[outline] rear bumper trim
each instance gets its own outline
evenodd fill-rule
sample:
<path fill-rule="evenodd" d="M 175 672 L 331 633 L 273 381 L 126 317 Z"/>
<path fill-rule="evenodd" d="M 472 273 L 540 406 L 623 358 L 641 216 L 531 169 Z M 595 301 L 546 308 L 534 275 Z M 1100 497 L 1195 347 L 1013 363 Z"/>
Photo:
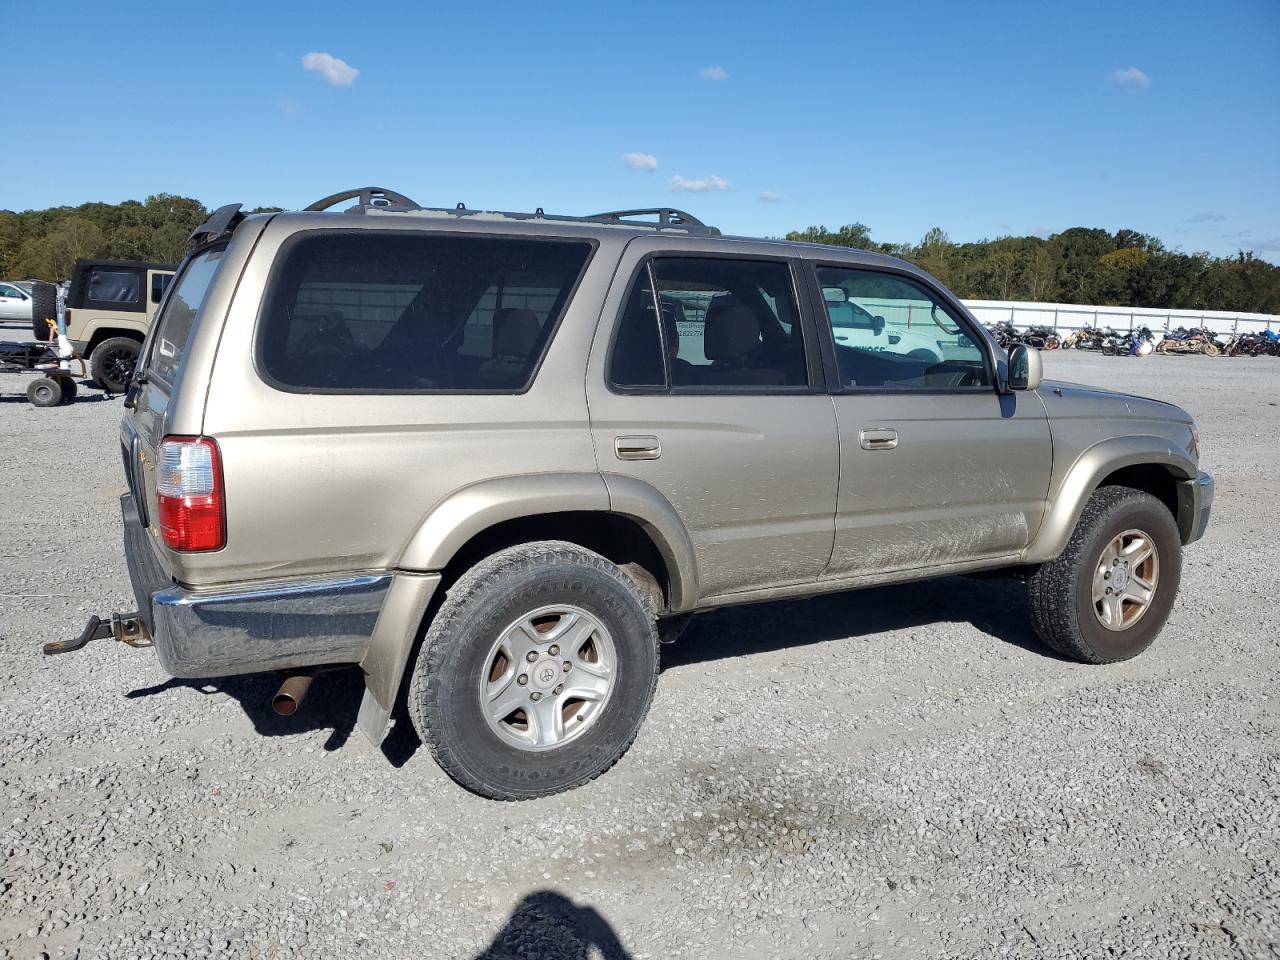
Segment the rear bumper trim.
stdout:
<path fill-rule="evenodd" d="M 161 665 L 174 677 L 199 678 L 345 663 L 358 663 L 364 656 L 393 577 L 390 573 L 360 574 L 320 579 L 261 582 L 235 589 L 192 590 L 177 584 L 163 574 L 147 532 L 141 525 L 131 497 L 121 497 L 128 566 L 139 608 L 148 624 Z"/>

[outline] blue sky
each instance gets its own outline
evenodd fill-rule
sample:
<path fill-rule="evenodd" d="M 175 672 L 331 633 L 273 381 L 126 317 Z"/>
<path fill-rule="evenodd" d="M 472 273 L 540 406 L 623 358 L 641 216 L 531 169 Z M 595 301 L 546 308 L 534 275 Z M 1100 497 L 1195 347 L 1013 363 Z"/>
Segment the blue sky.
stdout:
<path fill-rule="evenodd" d="M 336 190 L 372 183 L 398 189 L 424 204 L 579 213 L 633 206 L 678 205 L 730 232 L 773 235 L 814 224 L 867 223 L 877 240 L 915 240 L 936 224 L 957 240 L 1054 231 L 1078 225 L 1153 232 L 1173 247 L 1225 255 L 1243 247 L 1280 262 L 1280 1 L 1268 0 L 1012 3 L 451 3 L 59 3 L 0 0 L 6 37 L 0 80 L 7 116 L 50 130 L 23 133 L 0 152 L 0 208 L 23 209 L 172 192 L 219 204 L 300 206 Z"/>

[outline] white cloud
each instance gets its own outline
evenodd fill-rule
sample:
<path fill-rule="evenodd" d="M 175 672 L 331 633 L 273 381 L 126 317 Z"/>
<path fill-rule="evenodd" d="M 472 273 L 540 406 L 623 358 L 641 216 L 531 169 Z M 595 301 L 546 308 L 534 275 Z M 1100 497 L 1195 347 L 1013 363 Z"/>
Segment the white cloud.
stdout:
<path fill-rule="evenodd" d="M 337 87 L 351 87 L 361 71 L 351 66 L 343 60 L 325 52 L 310 52 L 302 57 L 301 62 L 305 70 L 312 72 L 320 73 L 330 85 Z"/>
<path fill-rule="evenodd" d="M 1132 89 L 1146 89 L 1150 87 L 1152 82 L 1149 76 L 1138 67 L 1132 67 L 1117 69 L 1111 73 L 1110 80 L 1115 86 Z"/>
<path fill-rule="evenodd" d="M 767 203 L 774 203 L 781 202 L 784 198 L 783 196 L 772 191 L 765 190 L 759 194 L 759 201 Z"/>
<path fill-rule="evenodd" d="M 724 82 L 730 77 L 728 73 L 722 66 L 716 65 L 702 68 L 698 75 L 701 80 L 712 82 Z"/>
<path fill-rule="evenodd" d="M 678 192 L 706 192 L 714 190 L 726 190 L 731 186 L 728 181 L 716 175 L 712 175 L 702 178 L 689 179 L 676 175 L 670 182 L 671 190 Z"/>
<path fill-rule="evenodd" d="M 632 152 L 623 155 L 623 161 L 626 166 L 633 170 L 645 172 L 652 172 L 656 170 L 658 166 L 658 162 L 655 156 L 646 153 Z"/>

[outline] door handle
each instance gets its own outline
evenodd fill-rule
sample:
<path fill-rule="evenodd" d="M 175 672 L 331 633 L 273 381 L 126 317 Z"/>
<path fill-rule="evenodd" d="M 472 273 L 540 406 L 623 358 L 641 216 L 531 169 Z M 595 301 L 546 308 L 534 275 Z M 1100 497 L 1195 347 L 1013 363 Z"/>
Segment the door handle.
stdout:
<path fill-rule="evenodd" d="M 661 454 L 661 447 L 659 438 L 652 436 L 622 436 L 616 438 L 614 444 L 616 458 L 624 461 L 645 460 L 654 460 L 659 458 Z"/>
<path fill-rule="evenodd" d="M 872 428 L 861 430 L 859 434 L 859 442 L 862 449 L 870 451 L 881 450 L 890 450 L 896 448 L 898 441 L 897 431 L 891 428 Z"/>

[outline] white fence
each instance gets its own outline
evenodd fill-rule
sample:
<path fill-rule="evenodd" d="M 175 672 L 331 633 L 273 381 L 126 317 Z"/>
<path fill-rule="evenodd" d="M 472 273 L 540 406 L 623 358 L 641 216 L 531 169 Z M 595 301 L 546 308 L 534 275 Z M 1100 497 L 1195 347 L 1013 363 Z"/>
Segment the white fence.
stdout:
<path fill-rule="evenodd" d="M 980 300 L 964 300 L 965 304 L 979 321 L 989 326 L 1002 321 L 1011 321 L 1020 328 L 1038 325 L 1069 331 L 1085 326 L 1098 327 L 1111 327 L 1119 331 L 1126 331 L 1146 325 L 1158 336 L 1161 331 L 1178 327 L 1205 327 L 1220 335 L 1267 330 L 1280 330 L 1280 316 L 1226 311 L 1195 311 L 1047 303 Z"/>

